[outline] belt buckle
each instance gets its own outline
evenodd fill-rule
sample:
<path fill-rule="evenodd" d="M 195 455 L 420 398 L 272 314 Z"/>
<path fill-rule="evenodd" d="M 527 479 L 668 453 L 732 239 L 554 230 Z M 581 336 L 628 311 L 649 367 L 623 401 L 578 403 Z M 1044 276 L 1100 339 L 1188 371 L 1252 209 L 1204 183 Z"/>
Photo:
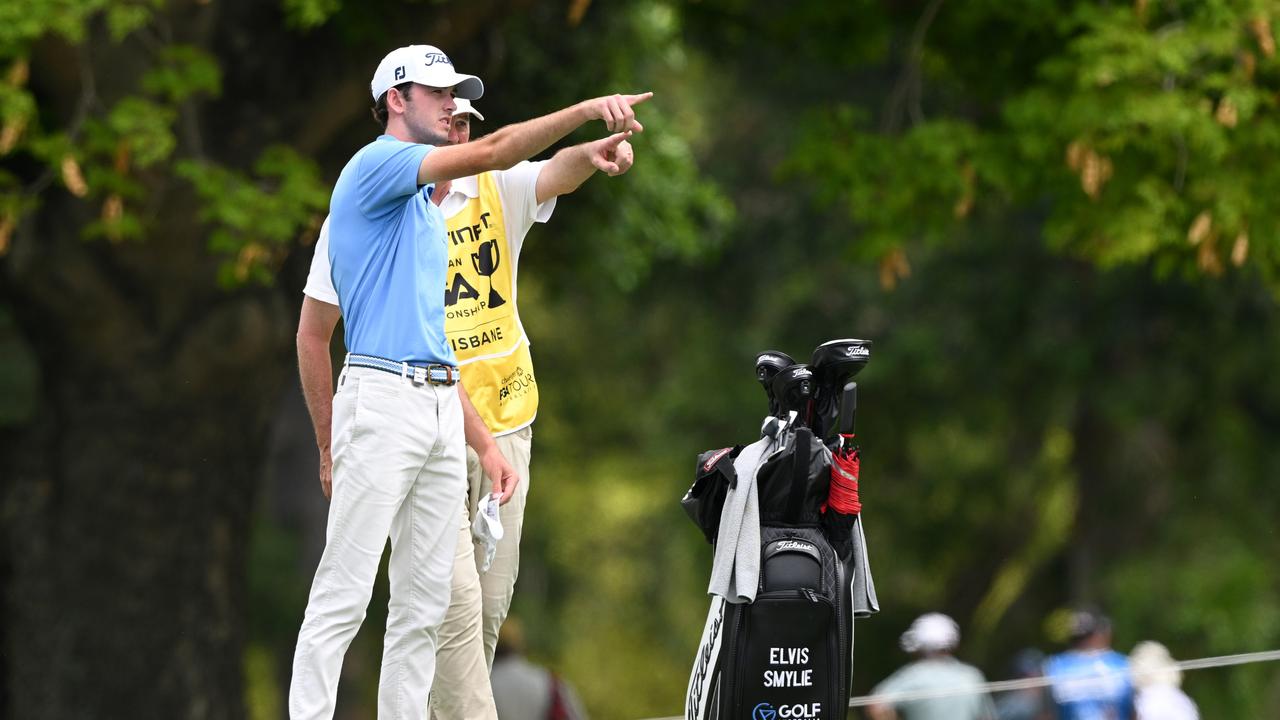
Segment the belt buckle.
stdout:
<path fill-rule="evenodd" d="M 429 383 L 433 385 L 439 385 L 443 384 L 441 377 L 441 373 L 442 367 L 434 364 L 427 367 L 427 378 Z"/>
<path fill-rule="evenodd" d="M 414 366 L 413 368 L 412 381 L 414 385 L 420 386 L 429 381 L 427 368 L 419 366 Z"/>

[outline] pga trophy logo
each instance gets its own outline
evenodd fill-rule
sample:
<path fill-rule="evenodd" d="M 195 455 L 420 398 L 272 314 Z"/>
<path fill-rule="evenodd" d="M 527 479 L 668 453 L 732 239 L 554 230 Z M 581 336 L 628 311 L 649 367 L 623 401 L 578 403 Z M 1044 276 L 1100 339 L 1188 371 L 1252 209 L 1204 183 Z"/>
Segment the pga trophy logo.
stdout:
<path fill-rule="evenodd" d="M 489 294 L 487 307 L 494 308 L 503 305 L 506 301 L 496 290 L 493 286 L 493 276 L 500 264 L 500 253 L 497 240 L 489 240 L 479 244 L 478 251 L 471 254 L 472 264 L 478 275 L 489 278 Z"/>

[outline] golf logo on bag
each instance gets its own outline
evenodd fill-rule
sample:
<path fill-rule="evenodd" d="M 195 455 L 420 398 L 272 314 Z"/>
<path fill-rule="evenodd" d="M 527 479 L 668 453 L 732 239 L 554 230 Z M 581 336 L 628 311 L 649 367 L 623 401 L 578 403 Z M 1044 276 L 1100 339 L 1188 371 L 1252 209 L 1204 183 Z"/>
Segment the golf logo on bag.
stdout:
<path fill-rule="evenodd" d="M 818 709 L 800 705 L 794 706 L 783 706 L 777 709 L 771 704 L 766 702 L 758 704 L 752 711 L 752 720 L 775 720 L 779 718 L 804 718 L 817 717 Z"/>
<path fill-rule="evenodd" d="M 705 452 L 698 459 L 695 481 L 681 503 L 715 549 L 709 591 L 713 597 L 691 674 L 685 706 L 685 720 L 837 720 L 845 717 L 851 687 L 853 619 L 878 611 L 860 521 L 856 470 L 838 488 L 845 501 L 835 503 L 832 462 L 858 453 L 852 442 L 856 386 L 851 379 L 870 359 L 867 341 L 841 340 L 819 345 L 811 365 L 799 365 L 782 352 L 766 352 L 757 357 L 756 376 L 768 393 L 770 413 L 757 443 Z"/>

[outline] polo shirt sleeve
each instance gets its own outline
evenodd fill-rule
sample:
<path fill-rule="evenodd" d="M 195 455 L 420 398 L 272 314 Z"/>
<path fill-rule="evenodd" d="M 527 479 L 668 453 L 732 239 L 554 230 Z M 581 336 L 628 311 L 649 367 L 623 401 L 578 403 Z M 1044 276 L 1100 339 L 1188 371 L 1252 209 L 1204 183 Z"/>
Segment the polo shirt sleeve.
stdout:
<path fill-rule="evenodd" d="M 364 150 L 357 164 L 357 198 L 361 212 L 367 217 L 379 217 L 401 207 L 407 198 L 419 192 L 418 173 L 422 161 L 434 146 L 393 140 L 381 140 L 370 144 Z"/>
<path fill-rule="evenodd" d="M 521 245 L 525 235 L 534 223 L 544 223 L 549 220 L 555 208 L 557 198 L 553 197 L 540 204 L 536 201 L 536 188 L 538 176 L 548 161 L 529 162 L 524 161 L 507 170 L 493 173 L 503 203 L 508 229 L 509 240 L 518 238 Z"/>
<path fill-rule="evenodd" d="M 305 295 L 322 302 L 337 306 L 340 302 L 331 277 L 331 262 L 329 256 L 329 239 L 330 225 L 329 220 L 327 216 L 320 231 L 306 283 L 303 291 Z"/>

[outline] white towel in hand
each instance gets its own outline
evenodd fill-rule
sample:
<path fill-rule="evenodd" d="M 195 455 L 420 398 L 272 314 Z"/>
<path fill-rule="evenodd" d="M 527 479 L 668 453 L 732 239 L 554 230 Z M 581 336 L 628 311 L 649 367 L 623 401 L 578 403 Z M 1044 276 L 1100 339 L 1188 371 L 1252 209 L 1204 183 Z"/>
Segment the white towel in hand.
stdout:
<path fill-rule="evenodd" d="M 472 524 L 472 534 L 476 543 L 485 547 L 484 560 L 479 572 L 484 572 L 488 570 L 496 554 L 498 542 L 502 539 L 504 532 L 499 516 L 499 493 L 492 493 L 484 498 L 480 504 Z"/>

